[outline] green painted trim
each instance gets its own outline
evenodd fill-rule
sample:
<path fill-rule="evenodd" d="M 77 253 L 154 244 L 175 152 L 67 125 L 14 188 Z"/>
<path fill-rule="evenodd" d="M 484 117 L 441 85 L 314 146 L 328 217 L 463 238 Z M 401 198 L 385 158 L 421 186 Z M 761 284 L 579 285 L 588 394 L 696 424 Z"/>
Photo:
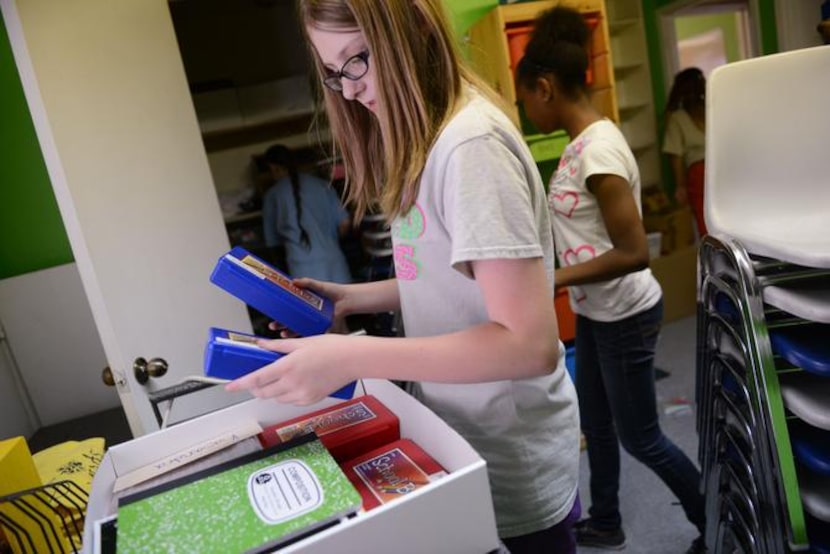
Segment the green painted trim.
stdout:
<path fill-rule="evenodd" d="M 14 59 L 4 21 L 0 15 L 0 88 L 3 92 L 3 99 L 0 105 L 0 213 L 0 279 L 11 277 L 72 262 L 73 257 L 42 155 Z"/>
<path fill-rule="evenodd" d="M 806 525 L 794 457 L 786 419 L 786 414 L 776 367 L 772 357 L 765 359 L 758 355 L 761 362 L 761 370 L 764 375 L 765 390 L 760 393 L 766 396 L 768 413 L 771 420 L 773 448 L 775 447 L 781 482 L 784 490 L 785 517 L 789 520 L 788 528 L 793 535 L 789 538 L 794 545 L 809 546 L 809 540 L 806 529 Z M 768 342 L 769 338 L 765 328 L 755 329 L 758 334 L 758 340 Z"/>
<path fill-rule="evenodd" d="M 775 0 L 758 0 L 759 18 L 760 42 L 762 56 L 779 52 L 775 8 Z"/>

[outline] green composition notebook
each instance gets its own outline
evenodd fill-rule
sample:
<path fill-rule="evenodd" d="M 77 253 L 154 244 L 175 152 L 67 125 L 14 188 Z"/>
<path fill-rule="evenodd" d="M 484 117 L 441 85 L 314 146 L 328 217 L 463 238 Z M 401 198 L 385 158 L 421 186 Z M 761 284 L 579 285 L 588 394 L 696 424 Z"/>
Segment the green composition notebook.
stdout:
<path fill-rule="evenodd" d="M 268 552 L 297 541 L 316 531 L 335 524 L 359 510 L 362 498 L 313 432 L 284 444 L 245 456 L 122 499 L 118 511 L 117 552 L 122 553 L 209 553 Z"/>

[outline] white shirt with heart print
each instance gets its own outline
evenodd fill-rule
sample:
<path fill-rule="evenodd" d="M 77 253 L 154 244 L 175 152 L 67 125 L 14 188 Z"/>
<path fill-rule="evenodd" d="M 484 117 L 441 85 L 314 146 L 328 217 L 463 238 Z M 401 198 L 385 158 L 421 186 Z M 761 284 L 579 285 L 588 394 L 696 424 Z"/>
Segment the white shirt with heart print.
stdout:
<path fill-rule="evenodd" d="M 557 257 L 562 267 L 583 263 L 610 250 L 613 246 L 604 223 L 596 197 L 588 190 L 586 182 L 591 175 L 608 174 L 620 176 L 630 184 L 632 194 L 641 214 L 641 187 L 639 171 L 635 158 L 623 135 L 612 121 L 604 119 L 590 125 L 569 143 L 551 180 L 548 198 Z M 573 312 L 597 321 L 618 321 L 652 307 L 661 299 L 662 291 L 651 270 L 647 268 L 624 276 L 600 283 L 568 287 Z"/>

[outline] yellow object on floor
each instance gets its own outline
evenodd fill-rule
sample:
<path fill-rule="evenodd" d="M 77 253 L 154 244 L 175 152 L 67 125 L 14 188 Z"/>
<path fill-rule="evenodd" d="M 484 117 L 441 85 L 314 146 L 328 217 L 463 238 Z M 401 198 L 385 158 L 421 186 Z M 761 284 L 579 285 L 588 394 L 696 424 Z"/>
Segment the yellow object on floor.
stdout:
<path fill-rule="evenodd" d="M 99 466 L 104 453 L 104 438 L 95 438 L 82 441 L 67 441 L 32 455 L 23 437 L 0 442 L 0 504 L 0 544 L 4 535 L 13 552 L 74 552 L 80 548 L 87 502 L 93 477 Z"/>
<path fill-rule="evenodd" d="M 15 554 L 27 552 L 63 552 L 67 541 L 52 533 L 43 533 L 42 528 L 61 529 L 62 525 L 58 515 L 49 511 L 43 514 L 46 525 L 42 527 L 41 522 L 31 517 L 20 504 L 11 499 L 16 494 L 26 490 L 37 489 L 42 484 L 26 441 L 23 437 L 16 437 L 11 439 L 0 441 L 0 494 L 0 531 Z"/>
<path fill-rule="evenodd" d="M 42 484 L 26 441 L 22 436 L 0 441 L 0 489 L 0 498 L 27 489 L 36 488 Z"/>
<path fill-rule="evenodd" d="M 33 454 L 33 460 L 43 484 L 53 483 L 59 481 L 69 480 L 75 483 L 88 494 L 91 489 L 92 480 L 99 466 L 104 454 L 105 442 L 103 438 L 93 438 L 81 441 L 67 441 Z"/>

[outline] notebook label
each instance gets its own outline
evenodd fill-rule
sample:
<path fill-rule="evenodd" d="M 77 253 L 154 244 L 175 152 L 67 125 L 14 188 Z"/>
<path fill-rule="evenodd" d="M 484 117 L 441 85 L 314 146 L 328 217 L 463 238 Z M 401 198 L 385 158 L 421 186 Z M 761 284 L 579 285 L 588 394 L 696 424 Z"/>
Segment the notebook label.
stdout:
<path fill-rule="evenodd" d="M 323 298 L 308 290 L 298 287 L 292 283 L 290 279 L 266 265 L 257 259 L 251 256 L 246 256 L 241 261 L 243 265 L 252 270 L 260 276 L 275 284 L 294 296 L 302 300 L 319 311 L 323 306 Z M 228 257 L 233 258 L 233 256 Z"/>
<path fill-rule="evenodd" d="M 314 431 L 319 437 L 331 433 L 374 419 L 378 417 L 363 401 L 348 406 L 333 410 L 327 413 L 308 418 L 275 430 L 277 435 L 281 441 L 285 442 L 297 436 Z"/>
<path fill-rule="evenodd" d="M 276 524 L 294 518 L 311 511 L 320 506 L 323 500 L 322 486 L 313 470 L 301 460 L 294 459 L 284 461 L 254 472 L 248 479 L 248 496 L 255 514 L 266 524 Z"/>

